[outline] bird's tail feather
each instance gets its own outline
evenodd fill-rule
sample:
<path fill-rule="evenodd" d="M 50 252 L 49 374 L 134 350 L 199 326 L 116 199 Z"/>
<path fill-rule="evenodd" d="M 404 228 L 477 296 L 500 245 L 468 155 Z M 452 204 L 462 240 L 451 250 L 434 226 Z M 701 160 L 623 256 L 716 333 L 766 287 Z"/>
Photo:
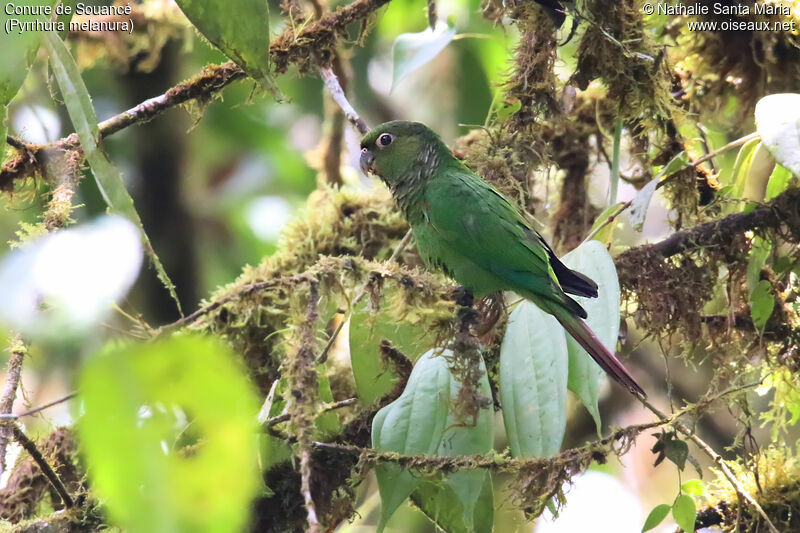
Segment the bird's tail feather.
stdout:
<path fill-rule="evenodd" d="M 584 321 L 573 315 L 567 310 L 563 309 L 553 314 L 564 328 L 589 354 L 600 367 L 612 378 L 631 391 L 646 397 L 646 394 L 615 355 L 604 346 Z"/>

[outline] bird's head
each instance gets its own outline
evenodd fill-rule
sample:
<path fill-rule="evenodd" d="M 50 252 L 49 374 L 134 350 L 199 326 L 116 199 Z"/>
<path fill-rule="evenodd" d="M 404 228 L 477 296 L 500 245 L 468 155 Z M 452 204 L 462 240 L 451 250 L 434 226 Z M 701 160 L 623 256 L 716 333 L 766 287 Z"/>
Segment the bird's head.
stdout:
<path fill-rule="evenodd" d="M 365 174 L 374 173 L 392 189 L 410 179 L 422 179 L 434 172 L 443 159 L 443 154 L 449 155 L 449 151 L 437 134 L 423 124 L 417 122 L 393 121 L 378 125 L 362 138 L 361 145 L 360 167 Z"/>

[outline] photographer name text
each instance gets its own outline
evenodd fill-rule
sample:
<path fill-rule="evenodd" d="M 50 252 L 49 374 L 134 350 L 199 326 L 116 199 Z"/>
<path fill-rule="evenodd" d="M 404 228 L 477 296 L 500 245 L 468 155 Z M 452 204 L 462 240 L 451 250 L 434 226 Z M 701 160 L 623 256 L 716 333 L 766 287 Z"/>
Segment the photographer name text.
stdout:
<path fill-rule="evenodd" d="M 688 3 L 648 2 L 642 5 L 642 12 L 646 15 L 690 16 L 727 16 L 740 17 L 723 20 L 691 20 L 687 22 L 689 31 L 766 31 L 797 32 L 797 22 L 792 16 L 793 3 L 773 3 L 733 4 L 718 2 L 710 3 Z M 748 20 L 740 18 L 750 16 L 779 17 L 785 20 Z"/>

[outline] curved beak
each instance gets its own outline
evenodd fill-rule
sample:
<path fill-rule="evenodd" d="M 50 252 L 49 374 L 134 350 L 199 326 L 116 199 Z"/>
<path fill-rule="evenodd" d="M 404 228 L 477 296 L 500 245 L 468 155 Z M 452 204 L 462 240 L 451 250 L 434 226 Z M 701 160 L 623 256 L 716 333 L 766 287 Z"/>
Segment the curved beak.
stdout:
<path fill-rule="evenodd" d="M 374 155 L 366 148 L 362 148 L 360 158 L 360 167 L 362 171 L 365 175 L 369 175 L 373 170 L 372 166 L 374 162 Z"/>

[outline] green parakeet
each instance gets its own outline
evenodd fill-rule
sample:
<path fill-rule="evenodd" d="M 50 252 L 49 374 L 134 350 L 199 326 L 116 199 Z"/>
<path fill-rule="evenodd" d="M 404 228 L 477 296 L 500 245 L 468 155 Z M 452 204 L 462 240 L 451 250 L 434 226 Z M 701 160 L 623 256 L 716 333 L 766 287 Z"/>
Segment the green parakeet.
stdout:
<path fill-rule="evenodd" d="M 441 268 L 447 274 L 479 297 L 503 290 L 514 291 L 554 316 L 570 334 L 612 378 L 633 392 L 644 395 L 644 392 L 617 358 L 597 338 L 583 320 L 587 315 L 584 309 L 565 293 L 586 297 L 598 297 L 598 287 L 591 279 L 566 267 L 557 257 L 543 238 L 502 194 L 456 159 L 437 134 L 421 123 L 395 121 L 381 124 L 365 135 L 361 142 L 360 164 L 363 172 L 376 174 L 389 188 L 412 229 L 419 253 L 428 266 Z"/>

